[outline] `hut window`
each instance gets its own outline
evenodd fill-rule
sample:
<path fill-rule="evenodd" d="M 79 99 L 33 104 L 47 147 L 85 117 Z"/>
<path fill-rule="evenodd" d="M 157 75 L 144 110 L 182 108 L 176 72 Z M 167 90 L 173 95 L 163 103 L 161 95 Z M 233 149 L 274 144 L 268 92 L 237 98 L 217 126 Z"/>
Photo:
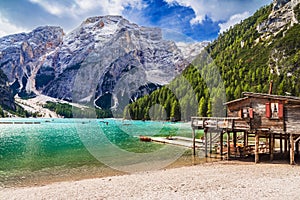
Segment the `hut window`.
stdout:
<path fill-rule="evenodd" d="M 266 117 L 269 118 L 271 117 L 271 110 L 270 103 L 266 103 Z"/>
<path fill-rule="evenodd" d="M 248 110 L 247 108 L 243 108 L 243 118 L 248 118 L 249 115 Z"/>
<path fill-rule="evenodd" d="M 271 103 L 271 117 L 274 118 L 278 118 L 278 103 Z"/>

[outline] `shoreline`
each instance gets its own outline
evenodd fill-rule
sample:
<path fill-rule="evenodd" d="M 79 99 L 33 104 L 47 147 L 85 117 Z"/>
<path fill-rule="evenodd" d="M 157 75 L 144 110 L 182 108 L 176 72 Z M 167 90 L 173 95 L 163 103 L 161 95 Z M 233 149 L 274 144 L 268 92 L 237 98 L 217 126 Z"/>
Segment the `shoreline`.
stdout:
<path fill-rule="evenodd" d="M 1 197 L 5 199 L 47 199 L 51 198 L 62 199 L 118 199 L 122 198 L 139 199 L 175 199 L 184 199 L 188 198 L 205 199 L 230 199 L 234 198 L 261 199 L 277 199 L 281 197 L 285 199 L 297 199 L 300 190 L 298 187 L 300 180 L 299 174 L 300 170 L 299 166 L 293 166 L 282 164 L 275 164 L 265 163 L 259 164 L 237 161 L 219 161 L 190 166 L 152 171 L 142 172 L 131 174 L 81 180 L 58 182 L 43 186 L 28 187 L 20 188 L 2 188 L 0 191 Z"/>
<path fill-rule="evenodd" d="M 124 175 L 129 175 L 132 173 L 124 172 L 120 171 L 109 167 L 99 162 L 93 165 L 87 165 L 81 166 L 74 168 L 60 168 L 46 169 L 38 171 L 30 172 L 22 172 L 19 174 L 14 176 L 3 178 L 7 180 L 4 180 L 2 184 L 0 179 L 0 188 L 19 188 L 30 187 L 43 186 L 55 183 L 63 182 L 68 181 L 78 181 L 90 179 L 110 177 Z M 164 167 L 159 170 L 162 170 L 199 165 L 211 162 L 218 162 L 220 159 L 210 158 L 206 158 L 194 157 L 189 154 L 187 155 L 183 155 L 174 162 L 169 165 Z"/>

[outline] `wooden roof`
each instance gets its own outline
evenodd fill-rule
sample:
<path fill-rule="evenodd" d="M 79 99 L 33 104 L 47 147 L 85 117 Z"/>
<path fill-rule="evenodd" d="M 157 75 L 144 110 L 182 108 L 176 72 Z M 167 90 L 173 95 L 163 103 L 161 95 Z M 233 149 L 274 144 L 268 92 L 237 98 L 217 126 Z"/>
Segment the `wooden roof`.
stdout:
<path fill-rule="evenodd" d="M 291 96 L 274 95 L 270 94 L 258 93 L 247 92 L 243 92 L 243 98 L 238 99 L 224 103 L 224 105 L 228 105 L 230 104 L 239 102 L 249 98 L 259 98 L 270 99 L 286 101 L 291 101 L 300 104 L 300 99 L 299 97 Z"/>

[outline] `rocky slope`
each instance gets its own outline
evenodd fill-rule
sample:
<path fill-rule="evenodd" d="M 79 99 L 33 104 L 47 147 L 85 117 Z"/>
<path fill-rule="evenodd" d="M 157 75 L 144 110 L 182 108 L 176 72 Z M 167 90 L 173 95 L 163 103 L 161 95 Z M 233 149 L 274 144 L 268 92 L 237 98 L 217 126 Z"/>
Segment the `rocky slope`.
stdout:
<path fill-rule="evenodd" d="M 6 76 L 0 68 L 0 107 L 11 110 L 15 110 L 16 108 L 16 106 L 14 102 L 13 94 L 8 84 L 8 80 Z"/>
<path fill-rule="evenodd" d="M 266 38 L 271 36 L 272 35 L 276 35 L 281 32 L 281 31 L 286 30 L 294 25 L 299 23 L 297 18 L 297 14 L 295 13 L 294 9 L 300 2 L 299 0 L 274 0 L 273 4 L 273 8 L 272 11 L 269 16 L 268 19 L 261 23 L 257 26 L 257 31 L 260 33 L 264 33 L 261 38 Z"/>
<path fill-rule="evenodd" d="M 88 17 L 78 28 L 66 35 L 60 27 L 40 27 L 27 34 L 23 33 L 0 38 L 0 66 L 8 78 L 10 85 L 19 96 L 23 96 L 43 94 L 56 98 L 72 101 L 90 103 L 96 102 L 101 107 L 119 106 L 120 100 L 128 102 L 152 91 L 164 84 L 168 83 L 186 67 L 190 60 L 207 44 L 193 44 L 197 51 L 182 45 L 177 46 L 173 41 L 164 40 L 160 29 L 143 27 L 138 26 L 119 16 Z"/>

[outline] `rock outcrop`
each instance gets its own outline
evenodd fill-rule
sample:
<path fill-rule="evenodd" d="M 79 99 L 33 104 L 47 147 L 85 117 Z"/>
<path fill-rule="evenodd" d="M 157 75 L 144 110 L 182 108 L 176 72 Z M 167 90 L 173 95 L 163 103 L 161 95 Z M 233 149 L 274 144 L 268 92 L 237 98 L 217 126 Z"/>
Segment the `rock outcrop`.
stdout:
<path fill-rule="evenodd" d="M 14 102 L 14 99 L 13 94 L 8 84 L 8 80 L 6 76 L 0 68 L 0 106 L 3 108 L 10 110 L 16 110 L 16 106 Z"/>
<path fill-rule="evenodd" d="M 264 38 L 266 38 L 271 35 L 276 35 L 283 30 L 285 30 L 291 27 L 295 24 L 299 23 L 297 19 L 296 15 L 294 11 L 295 6 L 297 6 L 300 2 L 300 0 L 274 0 L 273 4 L 273 8 L 271 13 L 266 21 L 263 22 L 257 26 L 257 29 L 259 33 L 264 33 Z"/>

